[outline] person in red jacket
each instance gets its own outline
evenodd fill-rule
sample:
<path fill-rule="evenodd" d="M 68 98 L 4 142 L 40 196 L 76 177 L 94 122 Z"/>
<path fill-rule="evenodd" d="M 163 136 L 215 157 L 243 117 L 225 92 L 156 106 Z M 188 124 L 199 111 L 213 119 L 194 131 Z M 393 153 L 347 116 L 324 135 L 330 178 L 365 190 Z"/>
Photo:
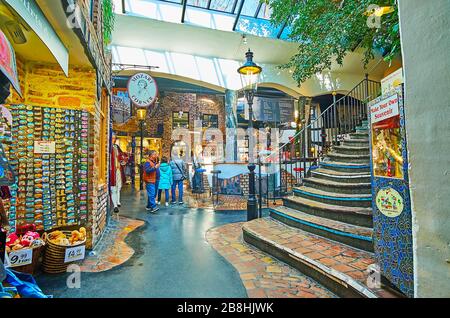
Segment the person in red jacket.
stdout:
<path fill-rule="evenodd" d="M 148 158 L 144 165 L 143 181 L 145 182 L 147 191 L 148 199 L 146 210 L 152 213 L 156 213 L 159 209 L 157 206 L 155 199 L 156 199 L 156 194 L 157 188 L 156 190 L 157 176 L 157 170 L 159 167 L 159 163 L 157 163 L 157 159 L 158 159 L 156 151 L 152 150 L 149 154 Z"/>

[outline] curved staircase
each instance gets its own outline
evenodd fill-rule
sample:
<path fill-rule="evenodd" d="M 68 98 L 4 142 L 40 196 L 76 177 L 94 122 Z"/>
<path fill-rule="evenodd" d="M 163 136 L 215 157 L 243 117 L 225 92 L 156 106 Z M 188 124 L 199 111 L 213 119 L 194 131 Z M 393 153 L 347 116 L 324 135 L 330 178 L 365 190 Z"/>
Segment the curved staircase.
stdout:
<path fill-rule="evenodd" d="M 293 195 L 283 199 L 284 205 L 270 209 L 270 216 L 245 223 L 243 227 L 243 237 L 246 242 L 294 267 L 317 281 L 334 293 L 342 297 L 399 297 L 396 293 L 384 286 L 380 286 L 372 283 L 373 272 L 372 267 L 375 262 L 373 251 L 370 169 L 369 162 L 369 142 L 367 121 L 363 121 L 361 126 L 357 127 L 355 132 L 349 134 L 340 145 L 334 147 L 317 170 L 312 171 L 310 176 L 304 179 L 302 185 L 294 188 Z"/>

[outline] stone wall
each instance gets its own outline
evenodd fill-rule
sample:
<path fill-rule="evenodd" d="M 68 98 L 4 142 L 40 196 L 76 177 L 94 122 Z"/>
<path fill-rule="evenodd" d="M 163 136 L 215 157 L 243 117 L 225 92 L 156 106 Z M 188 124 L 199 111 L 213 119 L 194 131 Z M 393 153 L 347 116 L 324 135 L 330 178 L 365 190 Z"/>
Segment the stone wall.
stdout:
<path fill-rule="evenodd" d="M 93 112 L 96 99 L 96 73 L 91 68 L 73 67 L 70 68 L 68 77 L 63 73 L 59 65 L 55 64 L 32 62 L 24 63 L 22 59 L 18 57 L 18 67 L 19 79 L 21 86 L 23 99 L 12 89 L 12 93 L 7 101 L 9 104 L 17 104 L 22 103 L 37 106 L 52 107 L 82 110 Z"/>
<path fill-rule="evenodd" d="M 109 198 L 108 191 L 108 171 L 104 172 L 107 178 L 100 184 L 100 158 L 98 154 L 100 154 L 100 139 L 101 133 L 100 124 L 100 107 L 99 103 L 96 103 L 96 112 L 91 116 L 90 125 L 90 150 L 89 165 L 92 169 L 89 169 L 89 179 L 93 181 L 90 182 L 89 193 L 91 212 L 88 219 L 89 223 L 88 225 L 91 230 L 89 232 L 90 236 L 87 244 L 88 248 L 93 248 L 100 238 L 107 224 L 107 207 Z M 108 154 L 107 143 L 103 153 Z M 108 158 L 105 162 L 109 162 Z M 105 137 L 109 140 L 108 136 Z"/>
<path fill-rule="evenodd" d="M 185 112 L 189 112 L 189 129 L 193 130 L 195 118 L 201 118 L 202 114 L 213 114 L 218 115 L 219 125 L 219 129 L 222 131 L 224 139 L 225 127 L 225 117 L 224 98 L 220 95 L 203 95 L 188 93 L 160 92 L 160 102 L 158 107 L 148 113 L 146 124 L 146 129 L 148 136 L 153 137 L 162 138 L 162 148 L 163 156 L 170 156 L 170 151 L 172 143 L 172 113 L 181 111 Z M 162 136 L 158 134 L 158 123 L 163 123 L 164 127 Z"/>

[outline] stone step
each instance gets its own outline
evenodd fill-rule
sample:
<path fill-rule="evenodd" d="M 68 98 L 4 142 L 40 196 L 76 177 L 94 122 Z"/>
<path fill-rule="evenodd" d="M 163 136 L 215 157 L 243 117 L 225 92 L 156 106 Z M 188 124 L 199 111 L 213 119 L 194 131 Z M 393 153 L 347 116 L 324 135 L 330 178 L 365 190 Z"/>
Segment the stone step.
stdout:
<path fill-rule="evenodd" d="M 369 164 L 370 160 L 370 156 L 368 153 L 363 155 L 342 154 L 334 152 L 331 152 L 326 155 L 333 161 L 345 162 L 350 163 L 362 163 Z"/>
<path fill-rule="evenodd" d="M 339 172 L 347 172 L 354 173 L 358 172 L 371 174 L 370 173 L 370 165 L 366 164 L 360 164 L 350 163 L 331 161 L 332 160 L 328 161 L 324 161 L 319 163 L 320 167 L 330 170 L 336 171 Z"/>
<path fill-rule="evenodd" d="M 309 214 L 338 221 L 360 226 L 369 227 L 373 227 L 372 216 L 372 208 L 352 207 L 329 204 L 296 196 L 291 196 L 283 198 L 284 206 Z"/>
<path fill-rule="evenodd" d="M 359 139 L 368 140 L 368 134 L 369 136 L 368 132 L 356 132 L 354 133 L 350 133 L 349 135 L 351 139 Z"/>
<path fill-rule="evenodd" d="M 336 182 L 353 183 L 371 183 L 371 177 L 370 173 L 366 172 L 359 173 L 349 172 L 342 172 L 329 169 L 319 168 L 311 171 L 313 177 L 332 181 Z"/>
<path fill-rule="evenodd" d="M 381 284 L 377 286 L 368 286 L 368 277 L 370 270 L 376 262 L 373 254 L 332 240 L 327 239 L 287 225 L 270 218 L 263 218 L 244 223 L 243 228 L 243 238 L 248 243 L 297 269 L 320 283 L 331 291 L 341 297 L 387 298 L 400 296 Z"/>
<path fill-rule="evenodd" d="M 313 177 L 303 179 L 303 185 L 311 187 L 324 191 L 345 194 L 371 194 L 371 183 L 357 183 L 341 182 L 337 182 L 329 180 L 321 179 Z"/>
<path fill-rule="evenodd" d="M 342 145 L 338 146 L 334 146 L 333 148 L 333 151 L 339 154 L 359 155 L 369 155 L 369 145 L 363 146 L 353 146 Z"/>
<path fill-rule="evenodd" d="M 287 225 L 336 241 L 358 248 L 368 251 L 373 252 L 373 238 L 372 240 L 373 231 L 371 228 L 361 227 L 308 214 L 282 206 L 270 209 L 270 216 L 275 219 Z"/>
<path fill-rule="evenodd" d="M 293 195 L 329 204 L 346 206 L 353 207 L 361 207 L 366 208 L 371 207 L 372 203 L 372 196 L 369 194 L 343 194 L 332 192 L 323 191 L 318 189 L 309 187 L 301 186 L 293 189 Z"/>
<path fill-rule="evenodd" d="M 369 140 L 367 139 L 358 139 L 344 138 L 343 142 L 341 144 L 342 146 L 355 147 L 369 147 Z"/>
<path fill-rule="evenodd" d="M 368 127 L 357 127 L 356 129 L 356 133 L 365 134 L 367 134 L 368 136 L 369 132 Z"/>

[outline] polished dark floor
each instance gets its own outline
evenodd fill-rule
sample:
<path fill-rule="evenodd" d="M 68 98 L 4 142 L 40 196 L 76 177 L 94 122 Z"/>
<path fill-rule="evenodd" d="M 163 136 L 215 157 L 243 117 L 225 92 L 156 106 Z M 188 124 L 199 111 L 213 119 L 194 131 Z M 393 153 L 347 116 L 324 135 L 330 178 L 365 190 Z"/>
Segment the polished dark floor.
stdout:
<path fill-rule="evenodd" d="M 205 241 L 205 234 L 208 229 L 233 222 L 244 221 L 246 217 L 246 212 L 215 212 L 211 210 L 189 209 L 182 207 L 162 207 L 158 214 L 150 214 L 145 211 L 146 195 L 142 192 L 124 189 L 122 202 L 121 215 L 146 221 L 145 225 L 128 235 L 126 241 L 135 251 L 134 256 L 124 264 L 106 272 L 98 273 L 81 273 L 81 289 L 68 289 L 66 282 L 68 274 L 55 275 L 41 274 L 37 275 L 36 280 L 44 292 L 57 298 L 106 297 L 222 297 L 247 297 L 245 289 L 236 270 Z"/>

